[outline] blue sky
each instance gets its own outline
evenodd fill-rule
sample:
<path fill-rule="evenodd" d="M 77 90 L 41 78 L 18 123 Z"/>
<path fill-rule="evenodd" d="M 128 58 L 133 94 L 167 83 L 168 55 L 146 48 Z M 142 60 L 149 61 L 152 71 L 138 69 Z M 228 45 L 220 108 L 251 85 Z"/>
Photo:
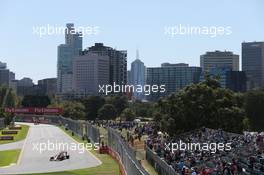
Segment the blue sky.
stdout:
<path fill-rule="evenodd" d="M 46 26 L 47 24 L 55 26 L 65 26 L 65 24 L 71 22 L 78 26 L 98 26 L 100 31 L 99 35 L 88 36 L 83 38 L 83 48 L 91 46 L 96 42 L 102 42 L 109 46 L 122 50 L 128 50 L 128 68 L 136 56 L 136 49 L 139 48 L 140 59 L 144 62 L 147 67 L 158 66 L 163 62 L 169 62 L 174 63 L 183 62 L 188 63 L 193 66 L 199 66 L 199 56 L 207 51 L 220 50 L 230 50 L 237 54 L 241 55 L 241 42 L 246 41 L 264 41 L 264 0 L 187 0 L 183 1 L 175 0 L 132 0 L 128 1 L 120 0 L 92 0 L 80 1 L 76 0 L 72 1 L 52 0 L 40 1 L 32 0 L 26 1 L 2 0 L 0 3 L 0 19 L 1 23 L 0 36 L 1 40 L 0 45 L 0 61 L 7 62 L 9 68 L 16 73 L 16 78 L 31 77 L 35 82 L 39 79 L 56 76 L 57 50 L 57 46 L 65 41 L 63 35 L 44 36 L 41 38 L 33 33 L 33 26 Z M 179 26 L 179 24 L 193 26 L 221 26 L 225 27 L 230 26 L 232 31 L 231 35 L 225 35 L 212 38 L 207 35 L 196 35 L 194 36 L 186 35 L 171 37 L 164 34 L 164 27 L 169 26 Z"/>

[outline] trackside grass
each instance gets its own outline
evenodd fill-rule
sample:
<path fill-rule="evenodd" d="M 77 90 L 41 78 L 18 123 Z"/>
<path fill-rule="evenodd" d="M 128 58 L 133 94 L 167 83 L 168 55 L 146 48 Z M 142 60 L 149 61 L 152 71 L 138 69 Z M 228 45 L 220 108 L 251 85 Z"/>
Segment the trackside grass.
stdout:
<path fill-rule="evenodd" d="M 20 141 L 25 139 L 27 135 L 29 128 L 29 126 L 27 125 L 19 125 L 23 128 L 21 130 L 17 130 L 18 132 L 18 134 L 11 135 L 14 136 L 14 140 L 0 140 L 0 144 L 4 144 L 9 143 Z M 3 130 L 0 130 L 0 136 L 2 136 L 2 135 L 1 131 Z M 6 130 L 8 129 L 3 129 Z"/>
<path fill-rule="evenodd" d="M 16 149 L 14 150 L 10 150 L 0 151 L 0 167 L 7 166 L 8 166 L 13 163 L 16 163 L 17 161 L 21 150 L 20 149 Z"/>

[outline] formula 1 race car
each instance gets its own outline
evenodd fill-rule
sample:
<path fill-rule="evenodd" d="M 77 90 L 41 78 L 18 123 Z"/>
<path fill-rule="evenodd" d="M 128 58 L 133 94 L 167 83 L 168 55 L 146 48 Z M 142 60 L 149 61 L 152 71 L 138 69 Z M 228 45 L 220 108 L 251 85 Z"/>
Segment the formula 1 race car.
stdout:
<path fill-rule="evenodd" d="M 58 154 L 54 156 L 50 157 L 50 161 L 62 161 L 70 158 L 69 154 L 65 151 L 63 151 Z"/>

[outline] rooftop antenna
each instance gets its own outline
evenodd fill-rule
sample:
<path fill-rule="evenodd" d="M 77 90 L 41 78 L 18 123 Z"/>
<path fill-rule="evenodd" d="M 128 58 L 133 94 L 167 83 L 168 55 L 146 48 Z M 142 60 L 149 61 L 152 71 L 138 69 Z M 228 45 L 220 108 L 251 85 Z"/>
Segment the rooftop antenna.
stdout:
<path fill-rule="evenodd" d="M 136 59 L 139 59 L 139 50 L 137 48 L 136 53 Z"/>

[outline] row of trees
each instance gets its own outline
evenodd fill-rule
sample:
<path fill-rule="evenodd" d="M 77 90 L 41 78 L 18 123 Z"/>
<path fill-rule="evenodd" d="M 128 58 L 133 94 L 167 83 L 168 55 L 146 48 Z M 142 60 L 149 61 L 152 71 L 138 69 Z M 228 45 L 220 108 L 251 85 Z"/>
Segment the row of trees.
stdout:
<path fill-rule="evenodd" d="M 226 89 L 220 87 L 220 83 L 215 79 L 207 77 L 205 81 L 198 84 L 188 86 L 182 90 L 167 97 L 161 99 L 156 103 L 136 101 L 132 103 L 128 103 L 128 99 L 124 96 L 110 96 L 104 97 L 96 96 L 92 96 L 76 101 L 67 101 L 60 103 L 56 102 L 54 99 L 50 100 L 47 96 L 25 96 L 21 102 L 22 106 L 29 107 L 62 107 L 64 110 L 64 116 L 74 118 L 72 119 L 94 120 L 98 119 L 105 120 L 112 120 L 116 119 L 129 120 L 133 120 L 137 117 L 146 118 L 154 117 L 157 128 L 171 134 L 171 135 L 202 127 L 216 128 L 221 128 L 227 131 L 239 133 L 244 130 L 259 131 L 264 131 L 264 90 L 253 90 L 246 93 L 236 93 L 230 90 Z M 0 104 L 7 106 L 13 106 L 18 103 L 12 91 L 9 91 L 5 88 L 1 88 Z"/>
<path fill-rule="evenodd" d="M 42 95 L 28 95 L 24 96 L 22 101 L 21 103 L 23 107 L 46 107 L 51 104 L 51 100 L 48 96 Z"/>
<path fill-rule="evenodd" d="M 126 120 L 133 120 L 137 117 L 146 118 L 154 117 L 157 129 L 165 131 L 172 135 L 202 127 L 217 128 L 221 128 L 225 130 L 238 133 L 244 130 L 259 131 L 264 131 L 264 90 L 253 90 L 246 93 L 235 93 L 230 90 L 222 88 L 217 80 L 211 78 L 207 78 L 204 82 L 188 86 L 182 90 L 167 97 L 161 99 L 156 103 L 136 101 L 132 103 L 128 103 L 128 99 L 124 96 L 106 96 L 108 97 L 92 96 L 74 101 L 67 101 L 60 103 L 46 96 L 26 96 L 22 99 L 18 98 L 12 90 L 6 87 L 0 87 L 0 94 L 1 116 L 7 116 L 3 109 L 6 107 L 14 107 L 18 106 L 29 107 L 61 107 L 65 110 L 63 116 L 75 119 L 92 120 L 100 119 L 107 120 L 121 119 Z"/>
<path fill-rule="evenodd" d="M 62 114 L 66 117 L 70 117 L 75 119 L 92 120 L 97 120 L 95 119 L 104 120 L 113 120 L 117 118 L 118 117 L 123 117 L 125 119 L 133 120 L 135 117 L 135 113 L 129 109 L 128 99 L 124 96 L 109 96 L 105 97 L 95 96 L 90 96 L 88 97 L 80 100 L 74 101 L 67 101 L 60 103 L 54 103 L 48 106 L 51 107 L 62 107 L 64 110 L 64 114 Z"/>
<path fill-rule="evenodd" d="M 25 95 L 21 101 L 21 106 L 26 107 L 60 107 L 64 109 L 63 115 L 66 117 L 70 117 L 74 119 L 91 120 L 99 119 L 106 120 L 112 120 L 118 118 L 125 120 L 133 120 L 136 116 L 141 117 L 152 117 L 152 103 L 142 103 L 141 101 L 137 101 L 129 104 L 126 96 L 115 95 L 111 96 L 104 97 L 96 96 L 90 96 L 86 98 L 78 100 L 72 101 L 66 101 L 60 102 L 55 99 L 51 99 L 47 96 L 33 95 Z"/>
<path fill-rule="evenodd" d="M 0 89 L 0 102 L 1 108 L 10 107 L 15 107 L 19 102 L 19 100 L 15 94 L 13 90 L 5 86 L 1 86 Z"/>
<path fill-rule="evenodd" d="M 64 109 L 64 117 L 70 117 L 74 119 L 93 120 L 99 119 L 100 120 L 113 120 L 118 119 L 131 121 L 138 117 L 146 118 L 152 117 L 153 109 L 153 103 L 144 103 L 140 101 L 132 102 L 134 103 L 129 103 L 127 97 L 118 95 L 111 96 L 104 97 L 96 96 L 90 96 L 86 98 L 80 100 L 72 101 L 67 101 L 60 103 L 54 102 L 48 107 L 60 107 Z"/>
<path fill-rule="evenodd" d="M 264 89 L 262 90 L 254 90 L 250 91 L 244 95 L 244 100 L 243 98 L 244 103 L 244 107 L 246 114 L 246 115 L 248 118 L 249 130 L 254 131 L 264 131 Z"/>

